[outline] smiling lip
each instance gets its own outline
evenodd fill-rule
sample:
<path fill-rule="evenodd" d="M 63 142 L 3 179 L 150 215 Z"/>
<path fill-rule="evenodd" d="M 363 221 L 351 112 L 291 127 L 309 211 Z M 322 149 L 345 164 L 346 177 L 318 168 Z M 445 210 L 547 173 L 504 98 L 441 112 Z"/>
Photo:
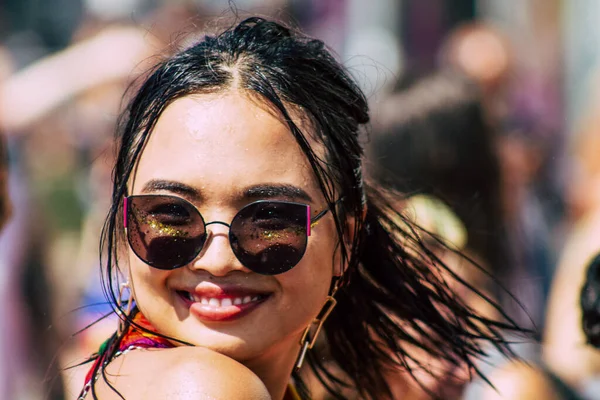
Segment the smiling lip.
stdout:
<path fill-rule="evenodd" d="M 231 321 L 242 317 L 253 311 L 269 297 L 270 293 L 259 292 L 252 290 L 232 287 L 228 288 L 216 286 L 217 285 L 201 285 L 192 291 L 184 290 L 176 290 L 177 294 L 190 310 L 190 312 L 205 322 L 226 321 Z"/>

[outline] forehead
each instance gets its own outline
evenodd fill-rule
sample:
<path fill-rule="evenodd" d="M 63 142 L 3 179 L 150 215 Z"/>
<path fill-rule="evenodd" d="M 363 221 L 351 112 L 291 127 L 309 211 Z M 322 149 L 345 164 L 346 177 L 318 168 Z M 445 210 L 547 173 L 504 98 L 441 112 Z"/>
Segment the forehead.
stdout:
<path fill-rule="evenodd" d="M 308 190 L 317 188 L 315 179 L 307 159 L 285 122 L 275 112 L 260 101 L 236 91 L 224 93 L 187 96 L 175 101 L 167 107 L 159 119 L 140 158 L 136 171 L 133 192 L 139 191 L 147 180 L 158 179 L 175 180 L 208 192 L 221 195 L 256 184 L 267 183 L 280 183 L 296 185 Z M 297 123 L 304 132 L 303 124 Z"/>

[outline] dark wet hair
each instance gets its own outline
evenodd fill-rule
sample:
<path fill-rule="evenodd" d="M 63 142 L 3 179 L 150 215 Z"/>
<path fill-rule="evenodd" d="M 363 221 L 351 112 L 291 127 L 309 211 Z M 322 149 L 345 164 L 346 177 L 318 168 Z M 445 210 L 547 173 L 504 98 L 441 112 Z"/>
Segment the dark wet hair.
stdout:
<path fill-rule="evenodd" d="M 417 233 L 391 205 L 393 196 L 364 181 L 362 173 L 363 151 L 359 139 L 361 129 L 369 120 L 367 101 L 355 83 L 319 40 L 311 39 L 280 24 L 259 18 L 249 18 L 215 36 L 206 36 L 201 41 L 160 63 L 140 87 L 122 119 L 120 131 L 120 148 L 114 174 L 112 205 L 103 230 L 102 242 L 105 289 L 116 307 L 118 292 L 119 245 L 124 244 L 121 211 L 123 198 L 127 193 L 127 183 L 157 120 L 168 105 L 177 99 L 192 94 L 215 93 L 233 88 L 252 94 L 277 111 L 285 121 L 309 161 L 325 198 L 330 205 L 339 238 L 352 237 L 352 243 L 339 242 L 346 269 L 336 296 L 338 304 L 325 324 L 327 348 L 334 365 L 326 364 L 318 350 L 308 354 L 308 364 L 333 396 L 342 398 L 341 391 L 346 384 L 362 397 L 382 399 L 391 396 L 383 371 L 393 368 L 422 369 L 435 376 L 442 375 L 448 371 L 430 371 L 413 353 L 414 348 L 447 362 L 451 371 L 458 365 L 474 369 L 476 360 L 484 356 L 486 344 L 490 344 L 506 354 L 510 352 L 500 333 L 501 328 L 518 329 L 515 325 L 492 321 L 477 315 L 450 290 L 446 278 L 456 277 L 423 246 Z M 109 361 L 117 351 L 120 336 L 115 334 L 99 356 Z M 291 116 L 292 110 L 301 112 L 310 122 L 311 132 L 302 131 Z M 311 146 L 309 136 L 326 150 L 321 158 Z M 355 217 L 356 223 L 349 227 L 346 221 L 349 216 Z M 296 381 L 301 382 L 301 375 L 293 374 Z M 343 201 L 333 206 L 340 196 Z"/>
<path fill-rule="evenodd" d="M 371 156 L 377 178 L 407 195 L 418 194 L 433 195 L 448 204 L 464 224 L 467 231 L 467 247 L 475 252 L 497 276 L 507 274 L 507 250 L 500 192 L 500 165 L 495 149 L 495 131 L 486 118 L 480 93 L 476 84 L 460 73 L 448 70 L 435 73 L 403 84 L 383 103 L 370 148 Z"/>
<path fill-rule="evenodd" d="M 588 344 L 600 349 L 600 253 L 591 260 L 587 269 L 586 278 L 580 294 L 580 304 L 582 312 L 582 328 Z"/>

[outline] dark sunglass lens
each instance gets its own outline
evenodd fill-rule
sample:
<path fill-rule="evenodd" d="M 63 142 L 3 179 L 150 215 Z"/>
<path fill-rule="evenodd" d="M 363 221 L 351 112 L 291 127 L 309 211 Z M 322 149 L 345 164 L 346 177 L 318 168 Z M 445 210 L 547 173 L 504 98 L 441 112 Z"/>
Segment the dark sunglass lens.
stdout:
<path fill-rule="evenodd" d="M 132 249 L 139 258 L 153 267 L 161 269 L 173 269 L 186 265 L 194 259 L 203 247 L 206 237 L 205 225 L 200 214 L 190 203 L 178 197 L 162 195 L 148 195 L 146 196 L 133 196 L 128 198 L 127 226 L 128 240 Z"/>
<path fill-rule="evenodd" d="M 281 202 L 261 201 L 246 206 L 238 213 L 232 222 L 230 232 L 230 241 L 234 252 L 239 261 L 248 268 L 260 274 L 273 275 L 288 271 L 300 261 L 306 249 L 307 239 L 307 207 L 301 204 Z"/>

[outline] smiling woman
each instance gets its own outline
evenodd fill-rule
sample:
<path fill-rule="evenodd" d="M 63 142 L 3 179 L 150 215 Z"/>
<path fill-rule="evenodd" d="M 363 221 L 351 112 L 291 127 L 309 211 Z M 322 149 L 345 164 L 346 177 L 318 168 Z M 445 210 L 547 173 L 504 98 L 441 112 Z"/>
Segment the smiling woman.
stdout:
<path fill-rule="evenodd" d="M 486 343 L 508 353 L 498 329 L 519 329 L 509 322 L 494 322 L 472 312 L 448 287 L 452 275 L 421 242 L 419 234 L 383 194 L 363 181 L 359 130 L 370 120 L 364 95 L 322 44 L 276 23 L 252 17 L 218 35 L 210 36 L 160 64 L 141 86 L 123 118 L 111 209 L 103 232 L 105 286 L 122 321 L 120 327 L 95 356 L 80 398 L 197 398 L 200 394 L 216 399 L 289 398 L 310 397 L 299 373 L 304 361 L 332 395 L 343 399 L 342 391 L 349 388 L 363 398 L 386 398 L 391 396 L 384 372 L 390 368 L 423 369 L 434 377 L 449 371 L 429 371 L 416 353 L 442 359 L 450 372 L 460 368 L 473 370 L 476 360 L 484 356 Z M 314 344 L 322 329 L 333 363 L 325 363 Z"/>

